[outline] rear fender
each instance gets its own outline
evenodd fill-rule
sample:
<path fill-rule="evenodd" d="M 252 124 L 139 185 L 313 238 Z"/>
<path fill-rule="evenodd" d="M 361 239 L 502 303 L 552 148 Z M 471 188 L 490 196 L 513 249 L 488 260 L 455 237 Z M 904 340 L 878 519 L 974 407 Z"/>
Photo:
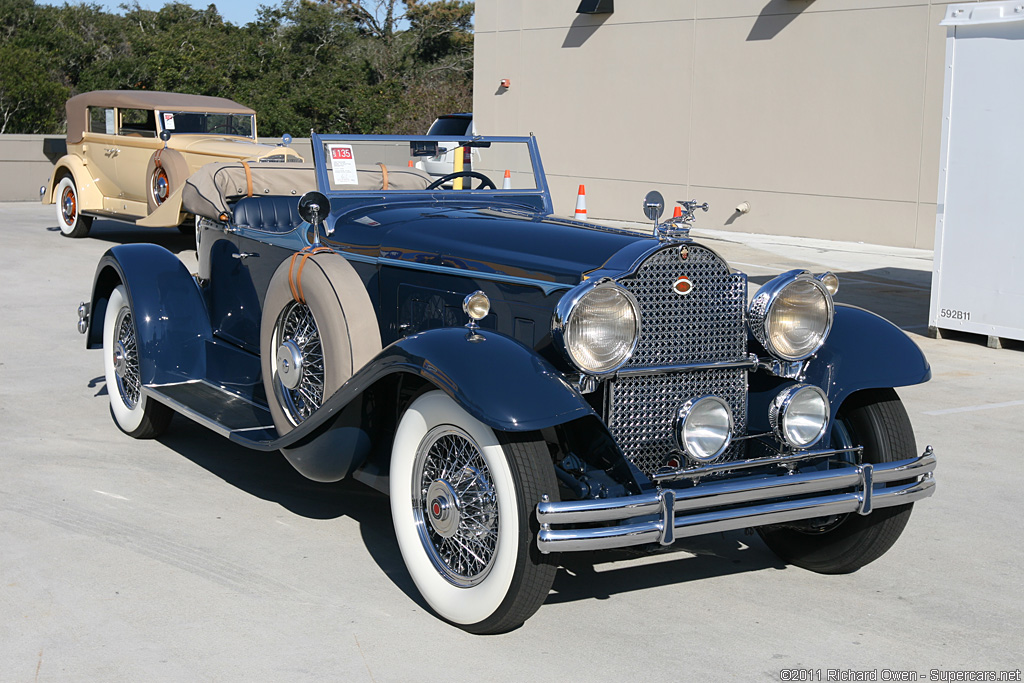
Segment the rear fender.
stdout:
<path fill-rule="evenodd" d="M 158 384 L 203 378 L 206 374 L 206 343 L 212 339 L 209 318 L 200 290 L 186 267 L 173 253 L 162 247 L 150 244 L 117 245 L 106 252 L 99 262 L 94 280 L 87 344 L 89 348 L 101 348 L 103 323 L 110 294 L 119 283 L 125 286 L 135 320 L 142 384 Z"/>
<path fill-rule="evenodd" d="M 62 177 L 71 176 L 75 184 L 78 196 L 79 211 L 103 210 L 103 197 L 92 178 L 84 162 L 77 155 L 69 154 L 60 158 L 55 165 L 41 200 L 45 204 L 53 204 L 57 200 L 54 195 L 56 187 Z"/>

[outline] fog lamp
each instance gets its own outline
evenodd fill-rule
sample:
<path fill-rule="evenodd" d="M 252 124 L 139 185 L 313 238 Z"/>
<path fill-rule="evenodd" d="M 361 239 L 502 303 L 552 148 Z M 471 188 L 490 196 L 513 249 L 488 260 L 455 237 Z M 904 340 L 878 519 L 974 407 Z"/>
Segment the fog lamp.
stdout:
<path fill-rule="evenodd" d="M 731 442 L 734 421 L 731 409 L 723 399 L 713 396 L 704 396 L 687 402 L 678 410 L 675 423 L 675 434 L 677 443 L 690 460 L 699 463 L 706 463 L 714 460 L 724 453 Z"/>
<path fill-rule="evenodd" d="M 769 408 L 769 422 L 778 438 L 795 449 L 806 449 L 818 441 L 825 432 L 830 414 L 829 403 L 826 394 L 817 386 L 796 384 L 786 388 L 776 396 Z"/>

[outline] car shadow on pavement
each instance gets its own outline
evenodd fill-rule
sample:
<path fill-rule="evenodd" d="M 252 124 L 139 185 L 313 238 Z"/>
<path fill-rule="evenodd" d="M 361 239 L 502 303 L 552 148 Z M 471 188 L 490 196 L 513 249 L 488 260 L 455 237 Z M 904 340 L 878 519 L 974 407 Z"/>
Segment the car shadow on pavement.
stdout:
<path fill-rule="evenodd" d="M 836 302 L 862 308 L 881 316 L 907 332 L 924 336 L 927 332 L 930 301 L 931 272 L 898 268 L 881 268 L 861 271 L 836 271 L 839 281 L 839 289 L 835 297 Z M 752 296 L 760 286 L 775 276 L 767 275 L 749 277 L 749 290 Z"/>
<path fill-rule="evenodd" d="M 194 235 L 181 232 L 176 228 L 150 228 L 136 227 L 129 224 L 111 220 L 95 219 L 87 236 L 81 239 L 93 239 L 111 243 L 112 245 L 121 244 L 149 243 L 161 246 L 176 254 L 188 250 L 195 250 L 196 246 Z M 55 225 L 45 229 L 51 232 L 59 233 L 60 229 Z"/>
<path fill-rule="evenodd" d="M 279 505 L 294 514 L 311 519 L 326 520 L 347 517 L 358 523 L 364 544 L 373 560 L 395 585 L 424 609 L 429 609 L 416 590 L 402 560 L 392 524 L 389 497 L 351 478 L 332 483 L 321 483 L 307 479 L 294 469 L 279 452 L 260 452 L 235 444 L 180 415 L 175 415 L 167 432 L 157 439 L 160 443 L 232 486 L 259 498 Z"/>
<path fill-rule="evenodd" d="M 394 534 L 388 497 L 351 478 L 335 483 L 319 483 L 304 478 L 279 454 L 254 451 L 231 442 L 176 414 L 168 431 L 158 439 L 160 443 L 229 484 L 252 495 L 277 504 L 297 515 L 313 519 L 351 518 L 358 523 L 366 549 L 385 575 L 416 604 L 429 611 L 406 569 Z M 786 567 L 756 538 L 740 531 L 680 541 L 672 547 L 651 554 L 632 549 L 561 555 L 554 587 L 545 604 L 551 605 L 583 600 L 606 599 L 612 595 L 727 575 Z"/>
<path fill-rule="evenodd" d="M 637 549 L 624 549 L 563 555 L 552 593 L 546 601 L 546 605 L 589 599 L 607 599 L 616 594 L 768 569 L 782 570 L 787 566 L 765 546 L 756 534 L 736 531 L 680 540 L 670 547 L 647 552 Z"/>

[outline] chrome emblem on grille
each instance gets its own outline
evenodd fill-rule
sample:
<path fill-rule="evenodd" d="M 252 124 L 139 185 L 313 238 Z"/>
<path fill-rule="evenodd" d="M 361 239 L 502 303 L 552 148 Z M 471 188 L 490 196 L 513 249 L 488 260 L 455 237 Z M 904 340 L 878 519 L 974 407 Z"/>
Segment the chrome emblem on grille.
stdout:
<path fill-rule="evenodd" d="M 681 260 L 687 260 L 689 256 L 689 251 L 688 246 L 684 245 L 679 248 L 679 255 Z"/>
<path fill-rule="evenodd" d="M 692 290 L 693 286 L 688 277 L 684 276 L 680 276 L 673 284 L 672 289 L 675 293 L 681 296 L 686 296 Z"/>

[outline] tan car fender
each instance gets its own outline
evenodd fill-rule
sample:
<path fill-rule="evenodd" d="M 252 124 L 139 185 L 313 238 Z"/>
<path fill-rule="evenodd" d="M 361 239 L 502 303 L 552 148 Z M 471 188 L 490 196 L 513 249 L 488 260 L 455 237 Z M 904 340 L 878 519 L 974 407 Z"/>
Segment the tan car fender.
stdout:
<path fill-rule="evenodd" d="M 53 204 L 55 200 L 54 193 L 57 185 L 64 176 L 72 176 L 77 191 L 79 206 L 79 211 L 103 210 L 103 197 L 96 185 L 86 165 L 77 154 L 69 154 L 60 158 L 56 163 L 45 190 L 41 197 L 41 203 L 46 204 Z"/>

